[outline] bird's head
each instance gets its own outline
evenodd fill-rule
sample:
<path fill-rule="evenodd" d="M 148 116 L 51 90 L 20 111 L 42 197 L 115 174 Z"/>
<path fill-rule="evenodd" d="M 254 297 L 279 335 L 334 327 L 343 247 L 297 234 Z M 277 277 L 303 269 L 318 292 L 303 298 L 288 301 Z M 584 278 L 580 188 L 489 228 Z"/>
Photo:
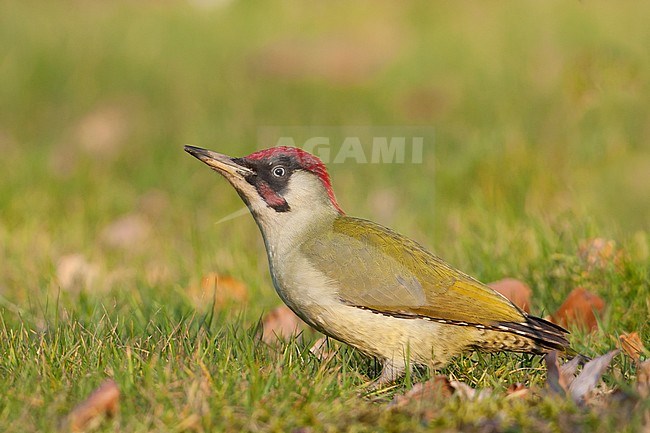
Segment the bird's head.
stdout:
<path fill-rule="evenodd" d="M 241 158 L 235 158 L 208 150 L 191 146 L 184 146 L 186 151 L 225 177 L 237 191 L 261 226 L 274 222 L 288 223 L 298 215 L 316 215 L 320 214 L 332 215 L 343 214 L 332 190 L 330 179 L 325 166 L 319 158 L 301 149 L 292 147 L 277 147 L 261 150 Z"/>

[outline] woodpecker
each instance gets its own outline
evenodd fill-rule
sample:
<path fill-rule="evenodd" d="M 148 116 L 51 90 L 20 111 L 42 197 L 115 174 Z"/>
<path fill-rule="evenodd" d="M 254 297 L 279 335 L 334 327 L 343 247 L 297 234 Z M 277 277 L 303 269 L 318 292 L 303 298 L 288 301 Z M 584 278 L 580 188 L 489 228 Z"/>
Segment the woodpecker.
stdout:
<path fill-rule="evenodd" d="M 527 314 L 504 297 L 476 279 L 454 268 L 416 242 L 374 222 L 346 215 L 336 200 L 326 168 L 319 158 L 299 148 L 277 147 L 261 150 L 244 157 L 235 158 L 197 147 L 185 146 L 186 151 L 226 178 L 245 203 L 260 229 L 266 248 L 272 281 L 279 296 L 301 319 L 324 334 L 358 349 L 382 361 L 382 373 L 375 383 L 382 385 L 394 382 L 413 364 L 441 368 L 453 357 L 469 350 L 522 352 L 540 354 L 553 350 L 570 352 L 566 329 L 543 319 Z"/>

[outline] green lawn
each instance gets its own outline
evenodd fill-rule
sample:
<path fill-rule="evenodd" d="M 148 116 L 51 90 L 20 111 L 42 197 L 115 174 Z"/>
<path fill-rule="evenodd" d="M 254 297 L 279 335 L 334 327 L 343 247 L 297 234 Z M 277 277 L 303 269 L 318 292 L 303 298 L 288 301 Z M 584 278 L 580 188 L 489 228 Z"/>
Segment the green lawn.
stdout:
<path fill-rule="evenodd" d="M 377 364 L 344 346 L 326 363 L 308 353 L 316 334 L 273 348 L 255 339 L 259 318 L 281 302 L 271 284 L 262 240 L 250 215 L 220 221 L 243 206 L 227 183 L 181 150 L 186 143 L 240 156 L 277 143 L 269 129 L 284 135 L 303 127 L 332 134 L 334 150 L 343 135 L 381 128 L 397 134 L 415 126 L 430 132 L 423 145 L 422 163 L 360 164 L 351 159 L 328 165 L 339 201 L 348 214 L 375 220 L 414 238 L 456 266 L 486 282 L 515 276 L 533 287 L 533 314 L 545 315 L 555 311 L 574 287 L 584 287 L 603 298 L 607 306 L 596 333 L 572 329 L 572 346 L 592 358 L 616 347 L 619 334 L 636 331 L 650 348 L 650 48 L 649 5 L 632 2 L 568 2 L 434 3 L 424 1 L 303 4 L 280 2 L 199 1 L 99 2 L 6 0 L 0 11 L 0 431 L 57 431 L 68 413 L 105 379 L 114 378 L 121 392 L 119 414 L 97 426 L 98 431 L 541 431 L 634 431 L 640 429 L 644 411 L 612 403 L 583 407 L 544 393 L 529 399 L 504 399 L 506 387 L 516 382 L 543 388 L 546 378 L 543 359 L 529 356 L 467 354 L 440 372 L 419 371 L 387 391 L 368 394 L 363 385 L 380 373 Z M 388 408 L 393 396 L 436 374 L 444 374 L 478 388 L 494 388 L 492 397 L 470 402 L 455 396 Z M 197 300 L 201 278 L 211 273 L 231 276 L 247 285 L 248 300 L 213 309 L 209 298 Z M 578 255 L 580 242 L 597 237 L 615 240 L 620 257 L 590 271 Z M 628 390 L 637 378 L 632 360 L 619 354 L 604 377 L 604 387 Z"/>

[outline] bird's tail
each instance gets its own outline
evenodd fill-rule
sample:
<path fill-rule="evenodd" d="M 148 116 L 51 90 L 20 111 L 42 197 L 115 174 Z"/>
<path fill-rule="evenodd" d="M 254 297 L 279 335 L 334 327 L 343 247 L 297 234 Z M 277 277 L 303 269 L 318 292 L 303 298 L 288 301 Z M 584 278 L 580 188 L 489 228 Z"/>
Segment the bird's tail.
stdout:
<path fill-rule="evenodd" d="M 562 327 L 544 319 L 526 314 L 524 322 L 501 322 L 490 328 L 489 335 L 480 343 L 478 348 L 487 351 L 498 351 L 505 350 L 521 352 L 530 352 L 538 354 L 543 354 L 553 350 L 557 350 L 573 356 L 577 353 L 570 348 L 567 336 L 570 333 Z"/>

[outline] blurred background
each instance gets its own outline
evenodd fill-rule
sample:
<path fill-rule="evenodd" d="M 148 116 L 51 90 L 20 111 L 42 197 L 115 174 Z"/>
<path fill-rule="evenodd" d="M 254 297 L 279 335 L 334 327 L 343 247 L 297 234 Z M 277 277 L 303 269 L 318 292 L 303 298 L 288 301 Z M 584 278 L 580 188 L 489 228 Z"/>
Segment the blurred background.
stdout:
<path fill-rule="evenodd" d="M 248 285 L 256 300 L 251 315 L 280 302 L 272 290 L 260 235 L 250 215 L 216 223 L 242 206 L 239 198 L 227 183 L 181 150 L 185 143 L 239 156 L 276 143 L 260 143 L 264 127 L 432 127 L 436 139 L 425 142 L 422 164 L 358 164 L 351 160 L 329 166 L 338 200 L 349 214 L 375 220 L 417 239 L 448 260 L 485 280 L 520 275 L 540 290 L 549 289 L 548 303 L 559 303 L 571 284 L 552 269 L 558 253 L 574 254 L 579 240 L 595 236 L 613 238 L 639 260 L 647 261 L 650 212 L 650 6 L 634 2 L 509 1 L 492 3 L 406 1 L 297 3 L 277 1 L 2 1 L 0 7 L 0 294 L 5 311 L 41 313 L 57 303 L 82 308 L 91 292 L 129 314 L 141 314 L 133 305 L 189 305 L 205 274 L 231 275 Z"/>

